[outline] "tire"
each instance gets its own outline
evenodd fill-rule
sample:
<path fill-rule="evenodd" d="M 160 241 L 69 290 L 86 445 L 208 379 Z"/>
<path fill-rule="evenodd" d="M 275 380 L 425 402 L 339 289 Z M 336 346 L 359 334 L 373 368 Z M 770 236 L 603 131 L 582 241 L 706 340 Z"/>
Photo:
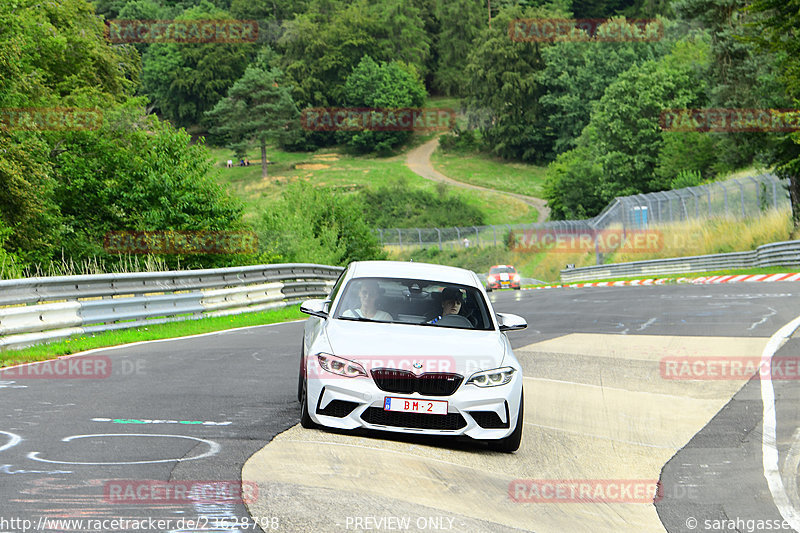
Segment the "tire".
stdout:
<path fill-rule="evenodd" d="M 521 290 L 521 287 L 514 287 L 514 290 Z"/>
<path fill-rule="evenodd" d="M 303 428 L 309 429 L 313 429 L 319 427 L 311 418 L 308 411 L 307 384 L 305 378 L 302 378 L 301 410 L 301 414 L 300 423 Z"/>
<path fill-rule="evenodd" d="M 511 453 L 517 451 L 520 447 L 522 435 L 524 419 L 524 393 L 521 393 L 520 404 L 515 430 L 507 437 L 497 440 L 492 440 L 488 442 L 489 448 L 495 451 L 507 453 Z"/>
<path fill-rule="evenodd" d="M 487 293 L 493 292 L 491 291 L 494 289 L 489 288 L 486 289 Z"/>

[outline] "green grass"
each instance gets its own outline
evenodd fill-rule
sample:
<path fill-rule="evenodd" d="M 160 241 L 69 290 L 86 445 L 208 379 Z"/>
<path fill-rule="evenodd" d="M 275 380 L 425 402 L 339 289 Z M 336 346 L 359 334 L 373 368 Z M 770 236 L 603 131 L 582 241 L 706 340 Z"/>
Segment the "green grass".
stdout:
<path fill-rule="evenodd" d="M 453 109 L 457 114 L 461 107 L 462 98 L 456 97 L 439 96 L 441 97 L 430 97 L 423 106 L 425 108 L 448 108 Z"/>
<path fill-rule="evenodd" d="M 472 153 L 447 153 L 437 150 L 432 157 L 432 161 L 434 168 L 443 174 L 455 180 L 492 189 L 516 193 L 541 198 L 546 171 L 546 167 L 519 163 L 512 163 L 503 161 L 484 154 Z"/>
<path fill-rule="evenodd" d="M 252 222 L 280 197 L 288 184 L 300 179 L 317 185 L 330 187 L 346 192 L 356 191 L 364 187 L 378 187 L 388 185 L 398 180 L 404 180 L 410 187 L 433 191 L 437 191 L 437 183 L 425 179 L 413 173 L 405 164 L 405 154 L 384 158 L 369 156 L 354 156 L 335 149 L 326 149 L 310 153 L 288 153 L 270 147 L 267 152 L 269 160 L 275 163 L 268 166 L 268 179 L 261 179 L 260 150 L 252 150 L 248 154 L 252 166 L 227 169 L 224 162 L 232 156 L 232 151 L 221 148 L 211 148 L 212 156 L 220 172 L 219 182 L 244 201 L 246 207 L 245 219 Z M 521 201 L 498 193 L 467 190 L 455 187 L 447 187 L 448 193 L 461 197 L 465 202 L 478 208 L 485 214 L 485 224 L 520 223 L 537 221 L 538 212 Z"/>
<path fill-rule="evenodd" d="M 108 347 L 142 341 L 179 337 L 243 327 L 283 322 L 304 318 L 307 316 L 299 311 L 299 305 L 260 312 L 168 323 L 80 336 L 48 344 L 39 345 L 17 350 L 0 350 L 0 367 L 16 363 L 38 361 L 98 348 Z"/>

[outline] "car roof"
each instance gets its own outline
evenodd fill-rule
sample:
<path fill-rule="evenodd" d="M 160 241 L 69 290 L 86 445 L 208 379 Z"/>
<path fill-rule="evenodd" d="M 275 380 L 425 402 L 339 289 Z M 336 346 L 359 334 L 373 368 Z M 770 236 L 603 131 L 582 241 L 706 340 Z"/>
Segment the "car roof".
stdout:
<path fill-rule="evenodd" d="M 364 261 L 351 263 L 352 277 L 374 277 L 422 279 L 440 282 L 452 283 L 479 287 L 475 275 L 472 271 L 456 267 L 425 263 L 394 261 Z"/>
<path fill-rule="evenodd" d="M 489 268 L 510 268 L 514 269 L 515 268 L 511 265 L 493 265 L 493 266 Z"/>

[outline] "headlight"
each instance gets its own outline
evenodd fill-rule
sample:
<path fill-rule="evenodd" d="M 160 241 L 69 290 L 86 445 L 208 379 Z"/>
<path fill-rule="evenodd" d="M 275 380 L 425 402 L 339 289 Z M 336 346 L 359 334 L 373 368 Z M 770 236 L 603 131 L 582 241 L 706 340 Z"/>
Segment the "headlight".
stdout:
<path fill-rule="evenodd" d="M 481 387 L 488 387 L 504 385 L 510 382 L 516 370 L 510 367 L 503 367 L 501 368 L 478 372 L 474 374 L 468 379 L 467 384 L 472 384 Z"/>
<path fill-rule="evenodd" d="M 513 280 L 516 281 L 520 281 L 521 278 L 519 274 L 515 274 L 513 277 Z"/>
<path fill-rule="evenodd" d="M 329 354 L 321 353 L 317 355 L 318 362 L 323 369 L 329 372 L 346 377 L 357 377 L 362 376 L 366 378 L 367 374 L 362 365 L 346 359 Z"/>

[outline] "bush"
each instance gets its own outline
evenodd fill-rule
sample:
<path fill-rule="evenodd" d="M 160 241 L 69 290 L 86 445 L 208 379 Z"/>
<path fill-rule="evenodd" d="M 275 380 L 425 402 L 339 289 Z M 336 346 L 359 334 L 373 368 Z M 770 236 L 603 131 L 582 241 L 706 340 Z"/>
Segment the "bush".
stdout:
<path fill-rule="evenodd" d="M 456 126 L 452 133 L 442 135 L 439 140 L 439 147 L 445 152 L 473 152 L 478 151 L 481 147 L 481 142 L 476 130 L 469 130 L 471 129 L 462 130 Z"/>
<path fill-rule="evenodd" d="M 363 200 L 365 218 L 370 227 L 386 228 L 471 226 L 484 224 L 484 214 L 476 207 L 466 204 L 461 197 L 449 195 L 445 186 L 437 187 L 438 194 L 418 189 L 412 189 L 402 182 L 397 182 L 392 185 L 378 188 L 362 190 L 359 194 Z"/>
<path fill-rule="evenodd" d="M 314 187 L 304 182 L 297 182 L 290 185 L 272 209 L 264 214 L 260 230 L 261 257 L 267 258 L 272 262 L 306 262 L 333 265 L 344 265 L 352 261 L 378 259 L 383 259 L 387 256 L 381 248 L 377 238 L 364 219 L 364 207 L 358 197 L 345 195 L 322 187 Z"/>

